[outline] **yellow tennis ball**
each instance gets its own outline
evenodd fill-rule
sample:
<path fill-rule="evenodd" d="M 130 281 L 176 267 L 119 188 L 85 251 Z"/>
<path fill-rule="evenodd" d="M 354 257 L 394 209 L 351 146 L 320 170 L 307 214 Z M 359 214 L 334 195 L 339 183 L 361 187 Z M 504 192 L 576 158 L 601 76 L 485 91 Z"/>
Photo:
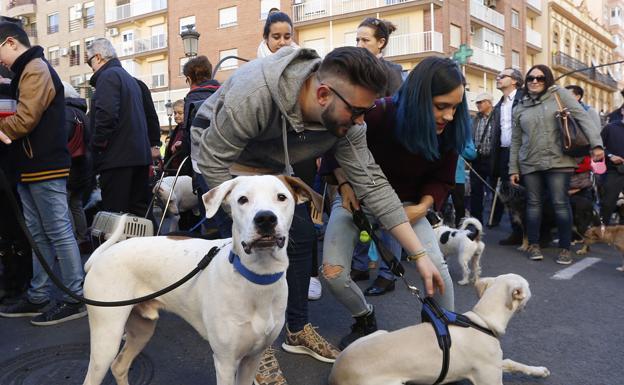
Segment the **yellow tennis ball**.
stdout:
<path fill-rule="evenodd" d="M 371 241 L 371 238 L 368 232 L 363 230 L 364 231 L 361 231 L 359 235 L 359 239 L 361 243 L 367 243 Z"/>

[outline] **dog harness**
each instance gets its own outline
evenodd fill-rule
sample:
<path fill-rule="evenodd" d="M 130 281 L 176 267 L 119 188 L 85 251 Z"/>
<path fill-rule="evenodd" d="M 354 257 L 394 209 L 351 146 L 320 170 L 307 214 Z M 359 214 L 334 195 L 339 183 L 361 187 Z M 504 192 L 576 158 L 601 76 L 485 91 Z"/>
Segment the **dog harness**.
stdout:
<path fill-rule="evenodd" d="M 240 257 L 232 251 L 230 251 L 229 258 L 230 262 L 234 267 L 244 278 L 253 283 L 260 285 L 269 285 L 275 283 L 285 274 L 282 272 L 271 274 L 259 274 L 255 273 L 244 266 L 240 260 Z"/>
<path fill-rule="evenodd" d="M 493 331 L 477 324 L 464 315 L 449 311 L 439 306 L 433 298 L 427 296 L 424 300 L 419 297 L 422 303 L 421 317 L 423 322 L 429 322 L 433 326 L 438 342 L 440 348 L 443 354 L 443 358 L 442 367 L 438 378 L 434 383 L 434 385 L 440 384 L 445 378 L 448 372 L 450 357 L 451 337 L 447 326 L 452 325 L 466 328 L 471 327 L 497 339 Z"/>

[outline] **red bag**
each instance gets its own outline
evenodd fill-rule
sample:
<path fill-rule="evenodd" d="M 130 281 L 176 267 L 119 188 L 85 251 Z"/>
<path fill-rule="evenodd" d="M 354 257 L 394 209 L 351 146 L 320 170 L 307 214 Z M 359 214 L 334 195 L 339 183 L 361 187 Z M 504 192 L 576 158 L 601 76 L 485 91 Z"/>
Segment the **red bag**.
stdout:
<path fill-rule="evenodd" d="M 69 151 L 72 158 L 83 156 L 86 154 L 86 146 L 84 138 L 84 124 L 74 113 L 74 123 L 73 132 L 71 136 L 68 141 L 67 146 Z"/>

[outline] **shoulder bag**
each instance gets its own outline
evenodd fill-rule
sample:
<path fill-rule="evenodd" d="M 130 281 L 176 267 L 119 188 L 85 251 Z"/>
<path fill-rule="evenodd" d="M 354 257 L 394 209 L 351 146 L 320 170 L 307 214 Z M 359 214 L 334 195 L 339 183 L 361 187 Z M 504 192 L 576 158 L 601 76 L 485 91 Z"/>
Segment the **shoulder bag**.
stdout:
<path fill-rule="evenodd" d="M 556 90 L 554 96 L 558 106 L 558 110 L 555 116 L 561 134 L 562 144 L 562 150 L 563 154 L 573 157 L 581 157 L 589 154 L 590 148 L 590 144 L 586 136 L 577 121 L 572 116 L 567 108 L 563 106 L 561 99 Z"/>

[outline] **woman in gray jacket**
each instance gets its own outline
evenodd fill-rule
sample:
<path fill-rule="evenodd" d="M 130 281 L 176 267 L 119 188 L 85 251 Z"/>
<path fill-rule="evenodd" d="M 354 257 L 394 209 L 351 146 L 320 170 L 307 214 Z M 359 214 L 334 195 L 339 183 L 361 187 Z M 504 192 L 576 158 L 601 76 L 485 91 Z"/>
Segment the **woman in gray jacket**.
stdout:
<path fill-rule="evenodd" d="M 527 203 L 525 228 L 528 236 L 529 246 L 528 254 L 531 260 L 542 260 L 543 256 L 538 244 L 544 191 L 546 185 L 554 209 L 559 235 L 559 246 L 561 250 L 556 263 L 569 265 L 572 261 L 570 253 L 572 217 L 568 194 L 570 177 L 576 166 L 576 160 L 562 153 L 561 135 L 556 120 L 558 108 L 555 93 L 559 95 L 563 105 L 569 110 L 591 143 L 593 160 L 601 160 L 604 156 L 599 128 L 569 91 L 556 85 L 552 72 L 547 65 L 535 65 L 526 73 L 524 97 L 514 111 L 509 168 L 511 184 L 518 185 L 520 181 L 520 174 L 527 193 Z"/>

